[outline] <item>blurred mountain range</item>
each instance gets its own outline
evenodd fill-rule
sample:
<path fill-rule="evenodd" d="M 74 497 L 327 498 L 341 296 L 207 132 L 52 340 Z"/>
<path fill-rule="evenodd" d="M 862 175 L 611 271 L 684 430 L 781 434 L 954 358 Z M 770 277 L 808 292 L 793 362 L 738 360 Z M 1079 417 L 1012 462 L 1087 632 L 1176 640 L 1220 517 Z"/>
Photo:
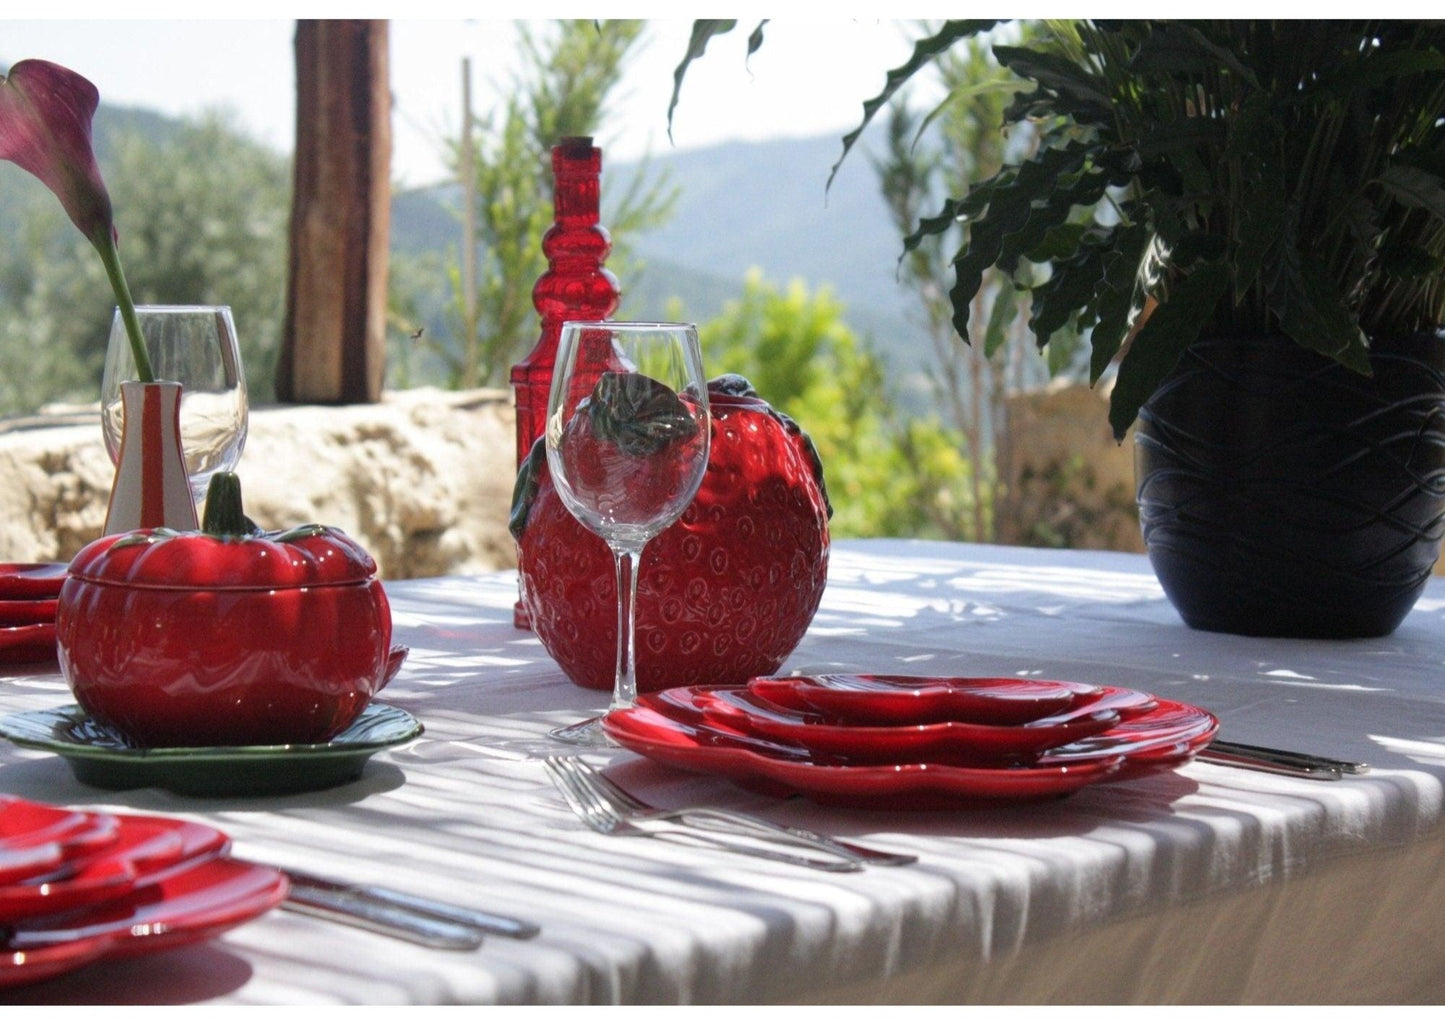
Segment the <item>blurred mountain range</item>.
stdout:
<path fill-rule="evenodd" d="M 663 151 L 642 162 L 603 162 L 603 224 L 609 195 L 621 195 L 635 175 L 662 176 L 679 191 L 674 213 L 667 224 L 631 239 L 632 252 L 642 261 L 641 273 L 621 282 L 624 295 L 620 316 L 654 319 L 666 315 L 674 299 L 689 319 L 704 320 L 718 314 L 725 302 L 741 296 L 745 274 L 754 268 L 779 288 L 799 279 L 812 291 L 827 286 L 845 307 L 848 325 L 890 363 L 896 383 L 926 370 L 928 344 L 911 313 L 913 298 L 894 279 L 902 238 L 890 220 L 864 140 L 848 156 L 829 189 L 828 176 L 842 149 L 836 134 L 798 139 L 730 143 L 680 152 Z M 411 253 L 454 248 L 458 231 L 456 187 L 441 186 L 399 193 L 393 200 L 392 250 Z M 103 167 L 116 137 L 128 131 L 163 140 L 180 122 L 151 110 L 102 104 L 95 119 L 95 146 Z M 0 218 L 12 224 L 13 206 L 37 195 L 43 187 L 26 174 L 0 174 Z"/>
<path fill-rule="evenodd" d="M 639 319 L 664 317 L 672 300 L 680 301 L 686 317 L 707 320 L 742 293 L 744 276 L 753 268 L 780 288 L 800 279 L 812 292 L 826 285 L 845 306 L 847 323 L 902 375 L 920 370 L 927 358 L 927 342 L 911 315 L 913 298 L 894 278 L 903 238 L 892 224 L 865 148 L 854 149 L 825 193 L 829 173 L 841 150 L 840 138 L 830 135 L 799 139 L 731 143 L 681 152 L 660 152 L 644 162 L 604 162 L 602 186 L 603 222 L 606 226 L 608 195 L 622 195 L 635 175 L 662 176 L 679 191 L 674 213 L 668 223 L 631 239 L 631 248 L 644 263 L 640 276 L 622 281 L 623 303 L 618 315 Z M 400 194 L 393 204 L 393 247 L 414 252 L 436 247 L 438 238 L 456 237 L 455 189 L 437 188 Z"/>

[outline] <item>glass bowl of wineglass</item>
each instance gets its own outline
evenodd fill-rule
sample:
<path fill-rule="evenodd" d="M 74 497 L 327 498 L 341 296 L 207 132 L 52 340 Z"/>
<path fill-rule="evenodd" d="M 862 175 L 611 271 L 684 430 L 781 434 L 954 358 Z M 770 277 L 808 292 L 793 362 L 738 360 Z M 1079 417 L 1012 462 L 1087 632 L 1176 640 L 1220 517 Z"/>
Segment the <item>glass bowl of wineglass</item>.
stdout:
<path fill-rule="evenodd" d="M 135 309 L 155 378 L 179 382 L 182 386 L 179 415 L 181 438 L 192 496 L 198 508 L 202 505 L 212 474 L 234 470 L 245 444 L 248 427 L 248 397 L 232 315 L 229 306 L 191 305 L 145 305 Z M 101 389 L 101 423 L 106 450 L 113 463 L 118 462 L 124 423 L 121 383 L 136 378 L 135 362 L 122 319 L 117 309 L 110 331 Z"/>
<path fill-rule="evenodd" d="M 646 542 L 675 522 L 695 497 L 707 466 L 711 435 L 708 395 L 696 328 L 689 324 L 616 322 L 565 322 L 560 334 L 544 436 L 549 472 L 563 505 L 590 531 L 601 537 L 612 550 L 619 607 L 616 667 L 611 709 L 629 707 L 636 699 L 634 626 L 637 579 Z M 553 738 L 574 744 L 600 746 L 609 744 L 598 717 L 552 731 Z"/>

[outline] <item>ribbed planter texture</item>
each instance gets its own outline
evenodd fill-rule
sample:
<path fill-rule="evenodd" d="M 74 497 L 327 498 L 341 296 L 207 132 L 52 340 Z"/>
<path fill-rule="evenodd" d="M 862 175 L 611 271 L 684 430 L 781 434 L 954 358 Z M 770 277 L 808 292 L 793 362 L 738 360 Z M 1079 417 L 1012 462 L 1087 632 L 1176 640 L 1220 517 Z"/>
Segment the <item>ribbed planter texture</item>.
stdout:
<path fill-rule="evenodd" d="M 1148 556 L 1166 594 L 1187 624 L 1199 629 L 1250 635 L 1343 638 L 1389 635 L 1412 608 L 1431 573 L 1445 529 L 1445 335 L 1420 334 L 1372 343 L 1373 377 L 1363 377 L 1282 337 L 1204 338 L 1190 348 L 1178 367 L 1142 409 L 1136 429 L 1137 498 Z"/>

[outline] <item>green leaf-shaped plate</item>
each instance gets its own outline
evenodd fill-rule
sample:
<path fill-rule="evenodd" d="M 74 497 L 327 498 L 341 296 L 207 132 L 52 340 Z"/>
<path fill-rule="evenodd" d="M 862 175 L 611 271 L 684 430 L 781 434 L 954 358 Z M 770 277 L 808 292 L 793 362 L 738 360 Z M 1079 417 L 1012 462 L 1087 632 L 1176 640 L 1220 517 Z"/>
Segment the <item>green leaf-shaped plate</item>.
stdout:
<path fill-rule="evenodd" d="M 108 790 L 155 787 L 186 795 L 211 796 L 265 795 L 321 790 L 349 782 L 360 775 L 367 759 L 377 752 L 417 738 L 424 728 L 409 712 L 372 702 L 349 727 L 326 743 L 253 746 L 138 748 L 128 743 L 117 731 L 92 719 L 77 705 L 15 714 L 0 720 L 0 735 L 18 745 L 56 753 L 67 761 L 75 777 L 83 783 Z"/>

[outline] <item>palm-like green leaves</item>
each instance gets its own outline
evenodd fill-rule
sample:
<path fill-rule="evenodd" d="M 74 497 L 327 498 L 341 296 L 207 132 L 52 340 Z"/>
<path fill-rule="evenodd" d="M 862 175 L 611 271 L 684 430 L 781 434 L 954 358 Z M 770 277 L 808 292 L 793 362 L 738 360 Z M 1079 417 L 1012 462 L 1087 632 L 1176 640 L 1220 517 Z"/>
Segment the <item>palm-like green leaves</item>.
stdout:
<path fill-rule="evenodd" d="M 1128 21 L 1048 23 L 1049 38 L 1031 47 L 994 44 L 993 57 L 1022 83 L 1005 115 L 1007 130 L 1033 140 L 1032 151 L 923 218 L 904 241 L 904 254 L 961 222 L 966 228 L 950 293 L 956 330 L 966 340 L 970 307 L 990 267 L 1012 275 L 1015 288 L 1032 290 L 1032 328 L 1040 345 L 1068 325 L 1091 330 L 1091 374 L 1096 381 L 1112 363 L 1118 366 L 1109 419 L 1120 437 L 1186 348 L 1203 332 L 1279 332 L 1358 371 L 1368 373 L 1368 335 L 1440 328 L 1445 314 L 1445 22 L 1235 21 Z M 993 21 L 950 21 L 919 41 L 908 61 L 889 72 L 882 92 L 865 102 L 862 122 L 843 139 L 842 162 L 872 118 L 911 78 L 956 43 L 991 30 Z M 688 60 L 732 23 L 698 22 Z"/>
<path fill-rule="evenodd" d="M 970 305 L 989 266 L 1012 274 L 1025 262 L 1050 266 L 1046 280 L 1033 286 L 1031 326 L 1040 345 L 1069 324 L 1091 330 L 1093 379 L 1118 361 L 1110 418 L 1120 438 L 1187 346 L 1204 331 L 1277 331 L 1360 372 L 1369 372 L 1367 332 L 1437 327 L 1445 316 L 1440 280 L 1445 262 L 1445 88 L 1440 75 L 1445 28 L 1364 23 L 1118 22 L 1064 26 L 1042 48 L 993 47 L 997 60 L 1026 83 L 1009 109 L 1010 130 L 1037 132 L 1038 150 L 953 199 L 905 240 L 905 250 L 961 220 L 968 231 L 954 262 L 955 327 L 965 338 Z M 1149 250 L 1159 258 L 1146 274 Z"/>

